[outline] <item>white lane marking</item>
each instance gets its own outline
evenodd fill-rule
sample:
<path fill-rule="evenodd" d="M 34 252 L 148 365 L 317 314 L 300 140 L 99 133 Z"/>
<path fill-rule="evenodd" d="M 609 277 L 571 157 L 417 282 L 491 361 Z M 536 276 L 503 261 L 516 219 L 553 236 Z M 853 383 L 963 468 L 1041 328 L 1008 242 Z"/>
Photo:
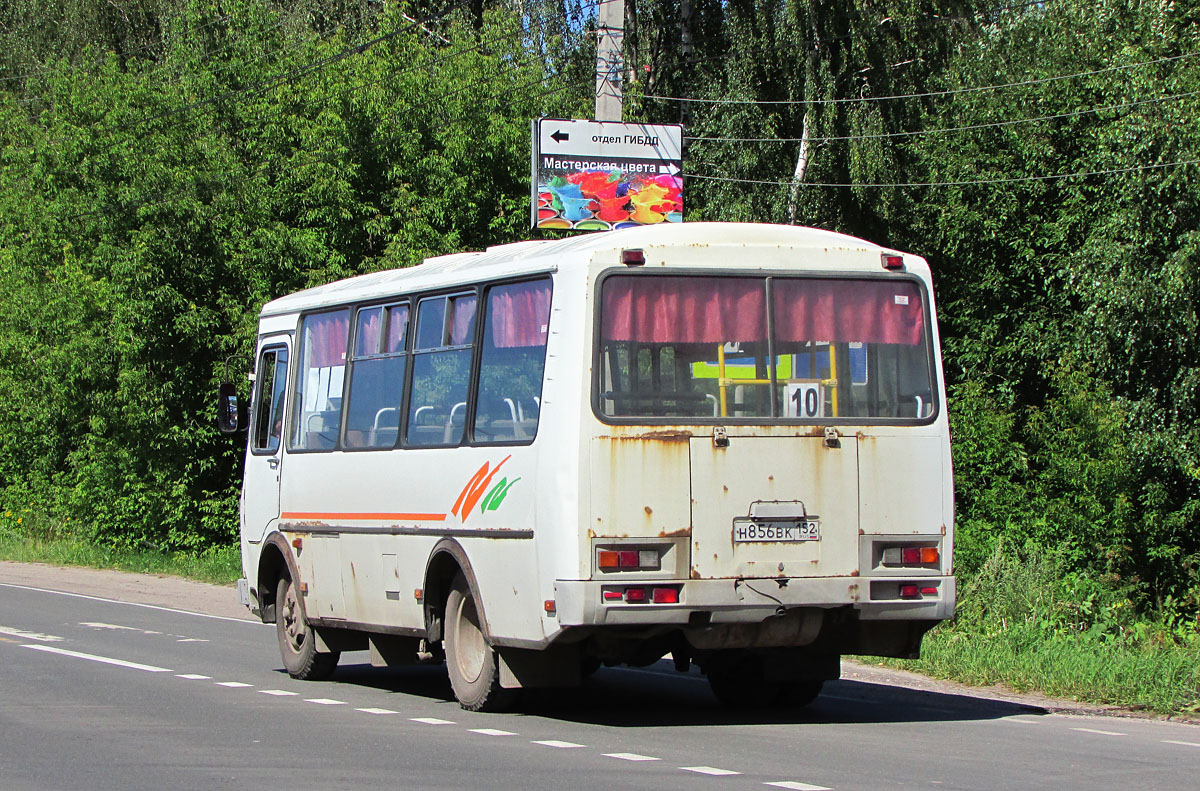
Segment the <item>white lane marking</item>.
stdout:
<path fill-rule="evenodd" d="M 709 766 L 694 766 L 692 767 L 680 767 L 681 770 L 707 775 L 716 776 L 722 776 L 739 775 L 742 773 L 736 771 L 723 769 Z"/>
<path fill-rule="evenodd" d="M 26 644 L 23 647 L 50 653 L 123 667 L 150 672 L 173 672 L 169 669 L 107 657 L 62 649 L 44 645 Z"/>
<path fill-rule="evenodd" d="M 251 684 L 234 681 L 229 681 L 225 682 L 216 682 L 216 685 L 231 688 L 244 688 L 254 686 Z"/>
<path fill-rule="evenodd" d="M 581 748 L 586 746 L 584 745 L 571 742 L 556 740 L 538 740 L 531 743 L 549 747 L 566 749 L 575 748 Z"/>
<path fill-rule="evenodd" d="M 206 639 L 194 638 L 180 638 L 176 641 L 180 643 L 203 642 L 210 642 Z"/>
<path fill-rule="evenodd" d="M 308 702 L 321 705 L 346 705 L 346 702 L 338 700 L 325 698 L 315 698 L 313 699 L 305 699 L 305 702 Z"/>
<path fill-rule="evenodd" d="M 298 696 L 300 693 L 285 690 L 273 689 L 266 690 L 258 690 L 263 694 L 275 696 Z"/>
<path fill-rule="evenodd" d="M 1013 716 L 1000 718 L 999 722 L 1010 722 L 1024 724 L 1041 724 L 1035 720 L 1031 720 Z"/>
<path fill-rule="evenodd" d="M 1163 743 L 1185 746 L 1196 747 L 1200 747 L 1200 743 L 1194 742 L 1174 740 L 1163 740 Z"/>
<path fill-rule="evenodd" d="M 806 783 L 791 781 L 777 781 L 775 782 L 766 782 L 764 785 L 787 789 L 791 791 L 833 791 L 830 788 Z"/>
<path fill-rule="evenodd" d="M 212 677 L 210 676 L 198 674 L 175 674 L 180 678 L 190 680 L 211 680 Z"/>
<path fill-rule="evenodd" d="M 253 626 L 275 626 L 272 624 L 264 624 L 256 620 L 229 617 L 135 602 L 130 602 L 69 592 L 8 583 L 0 583 L 0 587 L 26 590 L 108 603 L 138 607 L 161 611 L 245 624 Z"/>
<path fill-rule="evenodd" d="M 40 641 L 41 642 L 59 642 L 65 639 L 62 637 L 38 633 L 19 629 L 14 627 L 10 627 L 0 626 L 0 634 L 5 634 L 23 639 Z"/>
<path fill-rule="evenodd" d="M 427 717 L 421 717 L 419 718 L 410 718 L 411 721 L 431 725 L 451 725 L 456 724 L 455 722 L 437 718 Z"/>
<path fill-rule="evenodd" d="M 1071 730 L 1099 735 L 1114 736 L 1126 736 L 1127 734 L 1119 732 L 1079 727 L 1075 727 Z"/>
<path fill-rule="evenodd" d="M 80 622 L 79 625 L 96 629 L 117 630 L 140 631 L 132 627 L 122 625 L 110 624 L 102 622 Z"/>
<path fill-rule="evenodd" d="M 381 708 L 368 707 L 366 708 L 357 708 L 356 711 L 376 715 L 394 715 L 400 713 L 395 711 Z"/>
<path fill-rule="evenodd" d="M 603 754 L 604 756 L 628 761 L 655 761 L 662 760 L 660 758 L 631 753 L 612 753 L 608 754 Z"/>
<path fill-rule="evenodd" d="M 481 728 L 479 729 L 469 729 L 470 732 L 490 736 L 514 736 L 519 734 L 512 732 L 503 730 L 487 728 Z"/>

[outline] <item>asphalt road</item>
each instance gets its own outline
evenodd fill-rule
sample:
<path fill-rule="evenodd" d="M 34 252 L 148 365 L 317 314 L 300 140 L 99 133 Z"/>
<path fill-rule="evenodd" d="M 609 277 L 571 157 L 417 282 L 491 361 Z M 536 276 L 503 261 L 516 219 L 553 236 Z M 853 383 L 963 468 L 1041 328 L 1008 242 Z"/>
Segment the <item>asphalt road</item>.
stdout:
<path fill-rule="evenodd" d="M 272 628 L 235 616 L 193 611 L 188 607 L 125 602 L 90 593 L 56 591 L 0 574 L 0 791 L 268 788 L 290 789 L 628 789 L 883 789 L 900 788 L 1195 789 L 1200 786 L 1200 726 L 1145 719 L 1056 714 L 1020 703 L 853 680 L 833 682 L 810 708 L 783 714 L 729 714 L 715 703 L 703 678 L 659 669 L 602 669 L 580 690 L 532 693 L 518 714 L 472 714 L 454 703 L 443 667 L 370 668 L 365 653 L 347 654 L 331 682 L 298 682 L 283 673 Z"/>

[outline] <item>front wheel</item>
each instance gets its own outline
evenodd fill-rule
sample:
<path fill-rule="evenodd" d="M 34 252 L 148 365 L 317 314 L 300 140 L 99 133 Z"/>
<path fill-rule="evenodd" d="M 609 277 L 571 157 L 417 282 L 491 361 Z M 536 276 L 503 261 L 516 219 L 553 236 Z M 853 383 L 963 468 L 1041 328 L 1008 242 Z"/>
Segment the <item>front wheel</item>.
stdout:
<path fill-rule="evenodd" d="M 277 636 L 284 665 L 290 676 L 302 680 L 323 680 L 332 675 L 340 657 L 340 652 L 319 652 L 316 648 L 316 634 L 305 618 L 292 581 L 287 577 L 281 577 L 276 588 L 276 624 Z"/>
<path fill-rule="evenodd" d="M 445 652 L 449 678 L 455 695 L 463 709 L 471 711 L 497 711 L 509 707 L 516 698 L 516 690 L 506 689 L 500 685 L 497 653 L 488 643 L 483 632 L 477 606 L 465 578 L 461 574 L 456 577 L 446 602 L 445 619 Z"/>

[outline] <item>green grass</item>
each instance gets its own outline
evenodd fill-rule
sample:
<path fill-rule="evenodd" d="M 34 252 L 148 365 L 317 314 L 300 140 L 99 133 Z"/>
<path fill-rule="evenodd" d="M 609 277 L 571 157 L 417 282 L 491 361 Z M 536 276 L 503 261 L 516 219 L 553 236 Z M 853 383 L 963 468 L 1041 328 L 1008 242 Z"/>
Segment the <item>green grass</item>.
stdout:
<path fill-rule="evenodd" d="M 216 547 L 197 553 L 120 550 L 98 546 L 73 536 L 33 537 L 0 530 L 0 560 L 40 563 L 68 566 L 79 566 L 150 574 L 175 576 L 215 584 L 233 584 L 241 574 L 239 547 L 235 546 Z"/>
<path fill-rule="evenodd" d="M 944 626 L 927 635 L 920 660 L 895 662 L 896 666 L 934 677 L 980 686 L 1002 685 L 1018 692 L 1035 692 L 1085 703 L 1115 706 L 1173 716 L 1194 716 L 1200 712 L 1200 648 L 1194 646 L 1099 640 L 1084 633 L 1045 632 L 1032 624 L 1018 623 L 997 633 L 983 634 L 955 625 Z"/>

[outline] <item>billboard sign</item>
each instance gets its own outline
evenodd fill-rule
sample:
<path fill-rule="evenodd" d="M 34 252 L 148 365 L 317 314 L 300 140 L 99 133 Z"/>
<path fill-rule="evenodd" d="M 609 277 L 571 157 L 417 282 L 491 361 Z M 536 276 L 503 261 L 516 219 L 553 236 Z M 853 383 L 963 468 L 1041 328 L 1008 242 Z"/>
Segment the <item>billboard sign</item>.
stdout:
<path fill-rule="evenodd" d="M 607 230 L 665 222 L 683 221 L 682 126 L 541 118 L 533 122 L 531 227 L 568 230 Z"/>

